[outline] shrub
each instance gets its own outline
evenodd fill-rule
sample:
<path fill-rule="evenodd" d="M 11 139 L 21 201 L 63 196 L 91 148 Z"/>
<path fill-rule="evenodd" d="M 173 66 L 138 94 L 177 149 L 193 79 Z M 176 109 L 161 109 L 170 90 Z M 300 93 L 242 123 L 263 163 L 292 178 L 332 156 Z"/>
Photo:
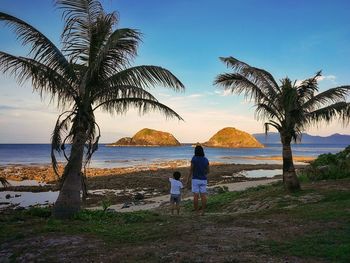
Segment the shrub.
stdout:
<path fill-rule="evenodd" d="M 320 180 L 339 179 L 346 178 L 350 177 L 350 145 L 342 151 L 338 153 L 334 154 L 329 153 L 320 155 L 317 159 L 310 163 L 310 166 L 299 173 L 299 177 L 301 181 L 315 181 Z"/>

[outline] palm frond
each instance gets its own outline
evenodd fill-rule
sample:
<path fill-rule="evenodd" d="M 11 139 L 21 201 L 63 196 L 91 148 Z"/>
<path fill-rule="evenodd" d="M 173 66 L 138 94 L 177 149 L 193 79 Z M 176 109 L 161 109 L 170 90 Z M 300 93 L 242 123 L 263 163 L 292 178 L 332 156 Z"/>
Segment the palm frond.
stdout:
<path fill-rule="evenodd" d="M 258 83 L 258 85 L 263 85 L 267 88 L 271 88 L 275 93 L 279 88 L 279 87 L 277 83 L 273 77 L 270 73 L 262 69 L 253 67 L 248 64 L 241 61 L 235 58 L 230 56 L 231 57 L 220 57 L 219 59 L 229 67 L 233 69 L 242 75 L 249 79 L 253 79 L 253 83 L 254 82 Z"/>
<path fill-rule="evenodd" d="M 95 122 L 91 125 L 92 129 L 89 129 L 88 134 L 89 139 L 88 140 L 87 149 L 84 167 L 86 167 L 89 163 L 95 151 L 97 151 L 98 147 L 99 140 L 101 136 L 101 131 L 99 125 Z M 97 135 L 96 137 L 95 130 L 96 132 L 95 126 L 96 126 L 98 131 Z"/>
<path fill-rule="evenodd" d="M 66 105 L 77 99 L 77 94 L 73 87 L 68 83 L 66 79 L 56 71 L 45 65 L 39 62 L 32 59 L 21 57 L 17 57 L 7 53 L 0 51 L 0 70 L 4 73 L 9 73 L 10 75 L 14 75 L 18 82 L 21 84 L 28 80 L 31 80 L 33 88 L 39 92 L 42 97 L 45 94 L 50 94 L 52 101 L 57 100 L 58 104 Z"/>
<path fill-rule="evenodd" d="M 238 73 L 225 73 L 223 74 L 219 74 L 214 81 L 214 85 L 221 86 L 233 93 L 239 94 L 243 93 L 246 98 L 253 99 L 255 100 L 255 102 L 265 101 L 272 104 L 273 98 L 274 96 L 270 94 L 265 94 L 264 90 L 257 84 Z"/>
<path fill-rule="evenodd" d="M 122 114 L 128 111 L 131 107 L 138 109 L 140 115 L 146 114 L 151 111 L 157 111 L 165 115 L 166 118 L 171 117 L 177 118 L 179 120 L 183 120 L 182 117 L 173 110 L 165 105 L 158 102 L 154 100 L 134 98 L 123 98 L 121 99 L 117 99 L 106 101 L 95 107 L 95 109 L 99 108 L 110 113 Z"/>
<path fill-rule="evenodd" d="M 161 86 L 171 88 L 177 91 L 184 91 L 184 86 L 179 79 L 168 70 L 164 68 L 158 66 L 146 65 L 139 66 L 131 67 L 119 72 L 112 76 L 107 80 L 107 84 L 111 86 L 125 85 L 136 86 L 144 88 L 148 88 L 157 86 Z"/>
<path fill-rule="evenodd" d="M 66 111 L 59 115 L 58 119 L 57 119 L 51 139 L 51 156 L 52 166 L 55 173 L 59 178 L 58 170 L 58 166 L 57 159 L 55 155 L 55 152 L 60 153 L 62 149 L 64 151 L 65 147 L 64 145 L 66 140 L 71 134 L 67 135 L 69 123 L 71 122 L 71 118 L 75 113 L 75 111 Z M 66 133 L 66 137 L 63 141 L 62 139 L 62 133 Z M 61 117 L 63 116 L 66 115 L 66 116 L 61 122 Z"/>
<path fill-rule="evenodd" d="M 280 122 L 283 120 L 283 116 L 281 116 L 281 112 L 277 111 L 276 111 L 274 107 L 264 103 L 258 103 L 257 105 L 256 103 L 255 117 L 258 119 L 256 120 L 273 119 L 271 120 L 276 119 Z"/>
<path fill-rule="evenodd" d="M 337 118 L 340 117 L 344 124 L 348 124 L 350 119 L 350 104 L 344 101 L 340 102 L 338 102 L 331 105 L 325 106 L 327 107 L 320 108 L 309 113 L 306 116 L 308 124 L 313 124 L 322 121 L 326 121 L 324 122 L 328 123 Z"/>
<path fill-rule="evenodd" d="M 313 77 L 305 80 L 296 88 L 298 93 L 299 100 L 303 102 L 303 103 L 311 99 L 318 90 L 317 81 L 317 80 L 321 75 L 321 71 L 318 71 Z"/>
<path fill-rule="evenodd" d="M 272 120 L 269 121 L 264 123 L 264 128 L 266 136 L 268 131 L 269 131 L 269 126 L 271 126 L 275 128 L 276 130 L 280 132 L 282 128 L 280 124 L 274 121 L 270 121 Z"/>
<path fill-rule="evenodd" d="M 116 20 L 116 15 L 115 13 L 107 14 L 101 13 L 94 24 L 91 28 L 90 46 L 89 51 L 89 59 L 88 64 L 89 66 L 93 65 L 96 60 L 100 51 L 105 45 L 109 37 L 112 32 L 112 28 Z"/>
<path fill-rule="evenodd" d="M 100 89 L 99 89 L 97 93 L 92 95 L 92 101 L 95 103 L 99 104 L 105 101 L 112 100 L 112 99 L 129 98 L 136 98 L 143 99 L 156 100 L 156 98 L 150 93 L 144 89 L 134 86 L 126 85 L 122 85 L 120 86 L 104 87 Z"/>
<path fill-rule="evenodd" d="M 75 80 L 74 75 L 67 60 L 58 48 L 45 36 L 39 31 L 30 25 L 23 21 L 15 17 L 5 13 L 0 12 L 0 21 L 4 21 L 6 25 L 10 27 L 14 32 L 19 40 L 21 40 L 23 45 L 31 45 L 30 53 L 33 57 L 33 59 L 45 65 L 55 71 L 57 71 L 66 76 L 66 78 Z"/>
<path fill-rule="evenodd" d="M 63 18 L 65 21 L 65 27 L 61 36 L 63 44 L 63 49 L 73 61 L 77 59 L 87 63 L 89 60 L 90 48 L 94 48 L 91 44 L 91 38 L 93 34 L 93 28 L 96 24 L 97 18 L 104 13 L 102 6 L 99 1 L 93 0 L 57 0 L 56 3 L 59 9 L 63 10 Z"/>
<path fill-rule="evenodd" d="M 130 59 L 133 59 L 137 54 L 137 49 L 138 45 L 141 40 L 141 33 L 137 30 L 126 28 L 115 30 L 110 36 L 109 36 L 105 44 L 101 46 L 101 48 L 92 62 L 92 66 L 91 74 L 98 72 L 101 79 L 105 79 L 115 74 L 117 69 L 118 71 L 125 69 L 125 67 L 130 65 Z"/>
<path fill-rule="evenodd" d="M 325 105 L 338 102 L 343 101 L 346 99 L 346 95 L 350 93 L 350 86 L 341 86 L 333 88 L 327 90 L 312 97 L 301 106 L 309 111 L 311 111 L 320 107 L 323 105 Z"/>

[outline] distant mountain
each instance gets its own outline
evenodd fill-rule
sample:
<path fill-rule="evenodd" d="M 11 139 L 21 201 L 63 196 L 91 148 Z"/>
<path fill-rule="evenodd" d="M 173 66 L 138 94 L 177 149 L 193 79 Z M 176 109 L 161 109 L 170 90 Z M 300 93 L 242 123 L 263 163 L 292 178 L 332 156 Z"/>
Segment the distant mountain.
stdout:
<path fill-rule="evenodd" d="M 210 138 L 208 142 L 207 142 L 202 145 L 209 147 L 213 147 L 234 148 L 263 148 L 264 146 L 260 143 L 251 135 L 243 131 L 236 129 L 232 127 L 227 127 L 222 129 L 215 134 Z"/>
<path fill-rule="evenodd" d="M 337 133 L 329 136 L 321 137 L 323 136 L 318 136 L 310 135 L 306 133 L 303 133 L 301 141 L 301 144 L 335 144 L 350 145 L 350 135 L 346 135 L 340 134 Z M 260 143 L 264 144 L 273 143 L 280 143 L 280 137 L 279 133 L 269 133 L 266 137 L 265 133 L 258 133 L 253 135 Z"/>
<path fill-rule="evenodd" d="M 178 141 L 172 134 L 165 132 L 155 130 L 146 128 L 144 128 L 138 132 L 132 137 L 125 137 L 120 139 L 116 142 L 111 144 L 108 144 L 108 146 L 179 146 L 180 144 Z"/>

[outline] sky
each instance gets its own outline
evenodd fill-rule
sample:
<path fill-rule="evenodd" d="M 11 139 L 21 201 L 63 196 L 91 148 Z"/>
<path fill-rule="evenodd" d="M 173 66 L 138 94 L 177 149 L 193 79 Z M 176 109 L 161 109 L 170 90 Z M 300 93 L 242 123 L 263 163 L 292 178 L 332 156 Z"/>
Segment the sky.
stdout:
<path fill-rule="evenodd" d="M 322 70 L 323 76 L 318 83 L 321 91 L 337 86 L 350 84 L 350 1 L 346 0 L 283 0 L 190 0 L 103 0 L 102 4 L 107 12 L 117 11 L 120 19 L 118 27 L 127 27 L 140 30 L 144 36 L 133 65 L 157 65 L 168 69 L 180 79 L 186 88 L 184 92 L 178 92 L 162 87 L 155 88 L 150 91 L 159 101 L 175 110 L 185 120 L 169 119 L 158 113 L 151 113 L 141 116 L 133 109 L 125 114 L 112 116 L 106 113 L 97 112 L 96 117 L 102 132 L 101 142 L 113 142 L 125 136 L 131 136 L 141 129 L 145 127 L 172 133 L 180 142 L 205 142 L 215 133 L 225 127 L 233 127 L 251 133 L 264 133 L 263 122 L 255 120 L 253 103 L 247 101 L 241 96 L 229 94 L 219 87 L 212 85 L 216 75 L 230 71 L 219 61 L 219 57 L 232 56 L 253 66 L 267 70 L 278 80 L 288 76 L 291 80 L 302 80 L 313 76 L 318 70 Z M 52 132 L 59 112 L 47 98 L 42 98 L 32 90 L 30 82 L 20 86 L 11 76 L 0 73 L 0 143 L 49 143 Z M 60 47 L 60 34 L 63 28 L 60 11 L 56 10 L 51 0 L 0 0 L 0 11 L 19 17 L 37 28 Z M 26 51 L 16 39 L 13 33 L 0 23 L 0 50 L 15 55 L 26 55 Z M 307 130 L 309 134 L 327 136 L 335 133 L 350 134 L 350 126 L 344 127 L 336 121 L 328 125 L 320 124 Z"/>

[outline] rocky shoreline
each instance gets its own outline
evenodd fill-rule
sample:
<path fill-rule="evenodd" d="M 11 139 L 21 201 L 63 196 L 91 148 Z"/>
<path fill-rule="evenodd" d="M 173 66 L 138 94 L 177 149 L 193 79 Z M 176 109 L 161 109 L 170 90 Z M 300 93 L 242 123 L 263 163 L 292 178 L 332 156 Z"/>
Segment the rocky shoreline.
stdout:
<path fill-rule="evenodd" d="M 87 168 L 87 188 L 89 192 L 88 198 L 83 202 L 86 207 L 100 205 L 102 201 L 107 201 L 111 204 L 125 203 L 143 200 L 152 197 L 168 194 L 169 190 L 169 185 L 168 178 L 171 177 L 174 171 L 180 171 L 183 179 L 189 174 L 189 160 L 179 160 L 175 161 L 163 162 L 130 167 L 112 168 Z M 25 180 L 34 180 L 47 183 L 39 186 L 10 186 L 5 189 L 0 187 L 0 191 L 37 192 L 58 191 L 58 179 L 54 173 L 50 165 L 33 165 L 29 166 L 23 165 L 8 165 L 4 166 L 0 166 L 0 171 L 1 175 L 10 180 L 20 181 Z M 282 164 L 232 164 L 212 163 L 210 173 L 208 177 L 208 185 L 213 186 L 225 183 L 232 183 L 246 181 L 254 181 L 266 179 L 266 177 L 258 178 L 249 178 L 239 175 L 239 172 L 262 169 L 267 170 L 282 169 Z M 306 165 L 296 165 L 296 169 L 302 169 Z M 62 164 L 59 169 L 63 170 Z"/>

